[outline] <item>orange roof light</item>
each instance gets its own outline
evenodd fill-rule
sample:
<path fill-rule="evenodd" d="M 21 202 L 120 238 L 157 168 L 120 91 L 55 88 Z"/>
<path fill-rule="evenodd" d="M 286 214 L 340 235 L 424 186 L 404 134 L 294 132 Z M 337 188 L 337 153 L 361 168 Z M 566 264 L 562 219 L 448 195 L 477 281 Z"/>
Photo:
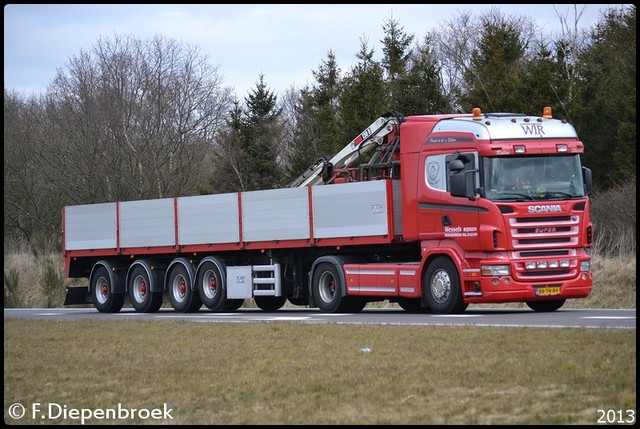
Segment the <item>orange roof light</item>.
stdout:
<path fill-rule="evenodd" d="M 548 107 L 544 107 L 543 112 L 543 118 L 546 119 L 551 119 L 552 117 L 552 111 L 551 107 L 547 106 Z"/>
<path fill-rule="evenodd" d="M 475 120 L 480 120 L 482 119 L 481 110 L 479 107 L 476 107 L 472 109 L 473 115 L 472 119 Z"/>

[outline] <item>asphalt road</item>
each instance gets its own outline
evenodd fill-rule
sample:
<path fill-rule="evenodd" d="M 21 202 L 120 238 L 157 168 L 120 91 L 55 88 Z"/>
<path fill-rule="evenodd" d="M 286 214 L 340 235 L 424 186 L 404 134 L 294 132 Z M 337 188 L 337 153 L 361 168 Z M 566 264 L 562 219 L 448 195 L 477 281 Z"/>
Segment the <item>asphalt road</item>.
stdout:
<path fill-rule="evenodd" d="M 221 323 L 247 323 L 270 322 L 315 323 L 390 325 L 439 326 L 465 326 L 570 328 L 636 329 L 636 309 L 562 309 L 549 313 L 537 313 L 527 309 L 504 308 L 494 309 L 467 309 L 464 313 L 455 315 L 417 314 L 408 313 L 401 309 L 385 308 L 365 308 L 360 314 L 342 313 L 333 314 L 323 313 L 316 309 L 299 308 L 284 308 L 274 312 L 265 312 L 259 309 L 240 309 L 234 312 L 221 313 L 204 310 L 194 313 L 178 313 L 171 309 L 162 309 L 156 313 L 136 313 L 133 309 L 125 308 L 114 314 L 103 314 L 92 308 L 30 308 L 26 309 L 4 309 L 4 319 L 79 320 L 83 319 L 104 320 L 189 320 L 198 322 Z"/>

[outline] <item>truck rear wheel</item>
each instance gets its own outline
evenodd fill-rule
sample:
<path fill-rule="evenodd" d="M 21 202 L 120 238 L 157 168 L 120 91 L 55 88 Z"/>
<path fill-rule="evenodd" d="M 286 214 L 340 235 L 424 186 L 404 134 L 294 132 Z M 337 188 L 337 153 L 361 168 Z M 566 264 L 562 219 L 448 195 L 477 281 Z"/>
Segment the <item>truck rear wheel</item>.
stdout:
<path fill-rule="evenodd" d="M 343 312 L 348 312 L 351 310 L 352 300 L 350 296 L 342 296 L 342 292 L 344 285 L 342 285 L 341 278 L 335 265 L 331 263 L 324 262 L 319 264 L 314 271 L 312 282 L 312 291 L 314 300 L 316 304 L 321 311 L 330 313 Z"/>
<path fill-rule="evenodd" d="M 202 303 L 209 309 L 215 311 L 230 310 L 230 308 L 224 308 L 227 303 L 223 282 L 224 281 L 221 273 L 217 265 L 211 261 L 206 261 L 199 267 L 197 275 L 196 282 Z"/>
<path fill-rule="evenodd" d="M 162 292 L 152 292 L 150 279 L 148 274 L 144 267 L 140 265 L 136 265 L 133 269 L 130 276 L 128 286 L 129 298 L 135 310 L 142 313 L 153 313 L 158 311 L 162 304 Z"/>
<path fill-rule="evenodd" d="M 526 302 L 527 306 L 531 309 L 536 312 L 550 312 L 555 311 L 562 307 L 566 301 L 564 298 L 559 300 L 534 301 Z"/>
<path fill-rule="evenodd" d="M 185 313 L 198 311 L 202 304 L 201 298 L 197 291 L 193 290 L 191 278 L 184 265 L 177 263 L 171 270 L 167 285 L 168 289 L 168 293 L 171 304 L 175 311 Z"/>
<path fill-rule="evenodd" d="M 97 310 L 102 313 L 116 313 L 123 307 L 125 295 L 123 294 L 113 294 L 113 285 L 107 269 L 103 266 L 98 266 L 93 274 L 91 282 L 91 290 L 93 302 Z"/>
<path fill-rule="evenodd" d="M 257 306 L 264 311 L 270 312 L 275 311 L 279 309 L 284 305 L 286 301 L 286 297 L 261 296 L 255 296 L 254 299 Z"/>
<path fill-rule="evenodd" d="M 442 314 L 459 313 L 464 311 L 468 305 L 463 300 L 459 275 L 454 263 L 449 259 L 445 257 L 438 257 L 429 264 L 424 277 L 423 285 L 425 297 L 429 308 L 435 313 Z"/>

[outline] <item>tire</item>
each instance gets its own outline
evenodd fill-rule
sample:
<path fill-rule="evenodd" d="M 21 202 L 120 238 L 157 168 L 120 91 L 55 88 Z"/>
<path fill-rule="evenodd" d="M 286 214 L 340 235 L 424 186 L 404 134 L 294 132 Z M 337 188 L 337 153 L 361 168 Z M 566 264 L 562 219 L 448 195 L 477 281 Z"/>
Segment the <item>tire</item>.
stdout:
<path fill-rule="evenodd" d="M 202 303 L 209 309 L 213 311 L 219 311 L 228 310 L 231 308 L 224 308 L 227 303 L 224 279 L 217 265 L 210 261 L 206 261 L 199 267 L 196 279 L 196 284 Z"/>
<path fill-rule="evenodd" d="M 304 297 L 294 298 L 288 298 L 288 300 L 292 305 L 301 306 L 309 306 L 309 297 L 305 296 Z"/>
<path fill-rule="evenodd" d="M 150 287 L 151 283 L 146 269 L 140 265 L 136 265 L 131 272 L 128 282 L 129 299 L 135 310 L 141 313 L 153 313 L 158 311 L 162 304 L 163 292 L 151 292 Z"/>
<path fill-rule="evenodd" d="M 314 300 L 319 309 L 324 312 L 328 313 L 349 312 L 352 304 L 352 298 L 348 296 L 342 296 L 343 286 L 337 268 L 331 263 L 324 262 L 319 264 L 314 271 L 312 282 L 312 291 Z"/>
<path fill-rule="evenodd" d="M 349 312 L 354 313 L 359 313 L 366 307 L 367 303 L 368 303 L 366 299 L 359 297 L 352 297 L 352 302 L 350 307 Z"/>
<path fill-rule="evenodd" d="M 259 296 L 255 296 L 254 299 L 257 306 L 264 311 L 271 312 L 276 311 L 284 305 L 286 301 L 286 297 Z"/>
<path fill-rule="evenodd" d="M 449 259 L 445 257 L 436 257 L 429 265 L 425 273 L 423 284 L 423 289 L 428 306 L 434 313 L 441 314 L 461 313 L 467 308 L 468 304 L 464 303 L 462 295 L 461 285 L 459 275 L 453 262 Z"/>
<path fill-rule="evenodd" d="M 115 313 L 120 311 L 124 304 L 125 294 L 115 294 L 112 292 L 114 286 L 111 281 L 108 271 L 103 265 L 99 267 L 97 267 L 92 277 L 91 287 L 92 299 L 97 310 L 102 313 Z"/>
<path fill-rule="evenodd" d="M 234 311 L 242 307 L 245 301 L 244 299 L 227 299 L 225 303 L 222 308 L 222 310 L 227 311 Z"/>
<path fill-rule="evenodd" d="M 186 267 L 180 263 L 176 263 L 171 270 L 167 286 L 169 299 L 175 311 L 183 313 L 189 313 L 196 312 L 202 305 L 202 301 L 198 292 L 194 289 L 188 272 Z"/>
<path fill-rule="evenodd" d="M 552 312 L 557 310 L 563 306 L 566 300 L 564 298 L 559 300 L 532 301 L 526 302 L 527 306 L 531 309 L 536 312 Z"/>
<path fill-rule="evenodd" d="M 405 311 L 409 313 L 425 313 L 429 312 L 429 308 L 421 307 L 421 298 L 399 298 L 397 302 L 401 308 Z"/>

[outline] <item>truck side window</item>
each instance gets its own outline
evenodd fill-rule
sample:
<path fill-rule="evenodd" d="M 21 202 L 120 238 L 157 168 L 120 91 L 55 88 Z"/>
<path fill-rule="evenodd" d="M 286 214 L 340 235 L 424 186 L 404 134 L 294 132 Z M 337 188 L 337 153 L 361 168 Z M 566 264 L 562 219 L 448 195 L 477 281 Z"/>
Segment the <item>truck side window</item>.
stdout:
<path fill-rule="evenodd" d="M 473 152 L 468 152 L 466 153 L 460 153 L 457 158 L 463 162 L 464 166 L 463 172 L 471 171 L 477 169 L 477 154 Z M 475 173 L 465 173 L 467 176 L 467 192 L 471 195 L 475 194 L 474 190 L 479 179 L 477 170 Z M 447 176 L 446 180 L 447 184 L 447 191 L 450 191 L 449 182 L 450 173 L 447 168 L 445 169 Z"/>
<path fill-rule="evenodd" d="M 428 156 L 425 161 L 425 177 L 428 187 L 435 190 L 446 192 L 447 188 L 447 174 L 445 170 L 445 159 L 446 155 L 441 154 L 441 155 Z"/>

